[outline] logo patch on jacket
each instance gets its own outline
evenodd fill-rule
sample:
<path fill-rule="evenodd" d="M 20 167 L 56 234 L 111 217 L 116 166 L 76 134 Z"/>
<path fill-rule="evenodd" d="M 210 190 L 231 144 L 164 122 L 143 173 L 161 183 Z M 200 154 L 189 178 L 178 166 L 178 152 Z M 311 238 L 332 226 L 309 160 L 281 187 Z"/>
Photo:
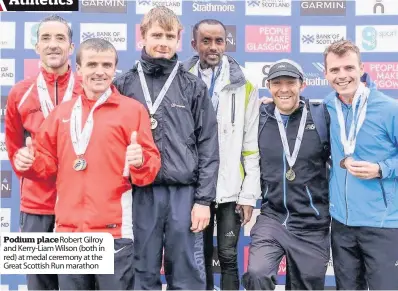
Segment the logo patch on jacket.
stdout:
<path fill-rule="evenodd" d="M 315 130 L 315 124 L 307 124 L 305 128 L 305 130 Z"/>

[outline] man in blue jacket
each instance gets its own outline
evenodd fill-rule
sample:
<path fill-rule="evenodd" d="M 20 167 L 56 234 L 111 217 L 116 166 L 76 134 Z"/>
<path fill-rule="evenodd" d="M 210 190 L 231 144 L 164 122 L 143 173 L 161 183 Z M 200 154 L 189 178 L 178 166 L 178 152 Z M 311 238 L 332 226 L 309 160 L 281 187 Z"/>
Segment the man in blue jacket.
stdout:
<path fill-rule="evenodd" d="M 364 85 L 361 81 L 363 70 L 358 47 L 350 41 L 342 40 L 327 47 L 324 54 L 325 62 L 325 76 L 335 91 L 325 98 L 325 103 L 329 112 L 331 121 L 330 130 L 333 165 L 331 172 L 330 187 L 330 211 L 332 218 L 332 250 L 337 289 L 379 289 L 394 290 L 398 289 L 398 191 L 397 185 L 398 163 L 398 102 L 380 92 L 371 84 Z"/>

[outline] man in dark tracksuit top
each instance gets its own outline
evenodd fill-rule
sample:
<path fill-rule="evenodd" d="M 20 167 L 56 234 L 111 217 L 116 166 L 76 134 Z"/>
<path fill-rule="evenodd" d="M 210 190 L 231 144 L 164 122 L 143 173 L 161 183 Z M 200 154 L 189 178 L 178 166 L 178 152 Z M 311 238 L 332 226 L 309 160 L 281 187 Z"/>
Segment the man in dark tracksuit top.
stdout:
<path fill-rule="evenodd" d="M 326 175 L 326 163 L 330 154 L 328 145 L 322 143 L 307 101 L 300 97 L 300 91 L 305 87 L 301 66 L 289 60 L 277 61 L 269 70 L 268 84 L 274 103 L 268 105 L 262 104 L 260 110 L 259 141 L 261 176 L 261 184 L 263 199 L 260 215 L 252 229 L 248 270 L 243 276 L 243 286 L 248 290 L 275 290 L 278 267 L 284 255 L 286 256 L 287 266 L 286 289 L 306 289 L 317 290 L 324 289 L 325 275 L 330 253 L 329 225 L 330 219 L 328 208 L 328 181 Z M 285 146 L 283 140 L 288 142 L 287 152 Z M 290 152 L 292 160 L 286 155 Z M 323 121 L 327 123 L 327 114 Z M 326 110 L 321 104 L 321 110 Z M 302 143 L 296 143 L 300 138 Z"/>
<path fill-rule="evenodd" d="M 122 94 L 136 99 L 146 105 L 150 113 L 154 139 L 161 154 L 162 167 L 153 185 L 141 188 L 135 187 L 133 209 L 133 215 L 135 246 L 135 289 L 161 289 L 160 272 L 162 257 L 162 247 L 164 247 L 164 266 L 168 289 L 204 290 L 206 285 L 206 277 L 203 250 L 203 230 L 210 222 L 210 204 L 215 199 L 217 176 L 219 164 L 219 152 L 216 116 L 205 83 L 192 74 L 183 69 L 182 65 L 178 63 L 176 51 L 182 27 L 177 17 L 169 8 L 158 7 L 151 10 L 144 18 L 141 24 L 141 31 L 145 44 L 139 63 L 128 72 L 115 80 L 115 85 Z"/>

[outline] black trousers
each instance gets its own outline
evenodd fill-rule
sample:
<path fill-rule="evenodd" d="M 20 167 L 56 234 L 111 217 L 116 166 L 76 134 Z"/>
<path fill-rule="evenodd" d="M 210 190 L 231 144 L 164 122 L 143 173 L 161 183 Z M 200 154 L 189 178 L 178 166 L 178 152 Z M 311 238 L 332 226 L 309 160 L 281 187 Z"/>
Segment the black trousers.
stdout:
<path fill-rule="evenodd" d="M 21 212 L 20 215 L 20 228 L 21 232 L 27 233 L 32 232 L 53 232 L 54 228 L 55 220 L 55 215 L 42 215 L 32 214 Z M 58 283 L 58 276 L 55 274 L 27 274 L 27 284 L 28 290 L 59 290 Z"/>
<path fill-rule="evenodd" d="M 286 290 L 323 290 L 324 288 L 326 270 L 330 257 L 330 243 L 329 228 L 322 230 L 305 230 L 289 231 L 281 224 L 277 221 L 263 215 L 259 215 L 256 222 L 251 231 L 251 236 L 252 240 L 249 251 L 249 260 L 247 272 L 243 276 L 242 281 L 246 290 L 274 290 L 277 284 L 277 274 L 279 265 L 284 255 L 286 256 Z"/>
<path fill-rule="evenodd" d="M 133 266 L 134 256 L 134 245 L 132 239 L 123 238 L 114 240 L 114 274 L 59 274 L 59 282 L 60 290 L 133 290 L 134 282 L 134 270 Z"/>
<path fill-rule="evenodd" d="M 347 226 L 333 219 L 332 224 L 332 231 L 331 235 L 332 239 L 332 252 L 337 290 L 375 290 L 398 290 L 398 228 L 354 227 Z"/>
<path fill-rule="evenodd" d="M 239 214 L 235 213 L 236 203 L 234 202 L 229 202 L 216 205 L 215 203 L 212 203 L 211 208 L 211 218 L 209 226 L 204 231 L 204 248 L 206 271 L 206 290 L 214 290 L 214 282 L 212 266 L 213 266 L 213 235 L 215 224 L 215 216 L 216 218 L 218 254 L 221 270 L 221 290 L 239 290 L 239 279 L 237 259 L 237 247 L 241 224 Z"/>

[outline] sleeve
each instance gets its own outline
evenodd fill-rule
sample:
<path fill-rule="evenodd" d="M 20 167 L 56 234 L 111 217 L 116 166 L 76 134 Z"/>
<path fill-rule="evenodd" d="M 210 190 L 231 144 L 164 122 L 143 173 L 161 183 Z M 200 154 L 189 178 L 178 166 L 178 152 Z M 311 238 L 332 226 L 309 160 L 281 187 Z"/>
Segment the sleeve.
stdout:
<path fill-rule="evenodd" d="M 139 186 L 145 186 L 153 183 L 160 169 L 161 165 L 161 160 L 160 153 L 154 142 L 150 126 L 149 116 L 147 112 L 144 107 L 140 103 L 140 115 L 139 128 L 137 132 L 137 142 L 141 145 L 143 153 L 143 157 L 144 161 L 142 166 L 138 168 L 130 165 L 130 172 L 132 184 Z"/>
<path fill-rule="evenodd" d="M 260 174 L 260 161 L 258 145 L 259 108 L 260 109 L 259 95 L 257 87 L 253 86 L 248 80 L 246 86 L 244 131 L 242 153 L 245 176 L 243 182 L 241 190 L 238 196 L 237 204 L 255 206 L 257 199 L 259 199 L 261 195 Z"/>
<path fill-rule="evenodd" d="M 195 192 L 194 202 L 203 205 L 210 205 L 216 196 L 216 190 L 219 166 L 219 152 L 218 129 L 216 114 L 210 99 L 205 83 L 199 79 L 197 79 L 196 90 L 192 105 L 195 127 L 196 144 L 198 152 L 198 179 Z"/>
<path fill-rule="evenodd" d="M 14 157 L 18 150 L 24 146 L 25 142 L 23 122 L 19 111 L 18 110 L 18 90 L 15 85 L 10 91 L 8 96 L 6 109 L 5 120 L 5 142 L 8 155 L 12 167 L 19 179 L 21 176 L 21 172 L 17 171 L 13 163 Z"/>
<path fill-rule="evenodd" d="M 56 116 L 57 108 L 44 120 L 41 126 L 33 141 L 34 154 L 35 158 L 32 167 L 27 171 L 21 173 L 22 176 L 29 179 L 38 181 L 39 180 L 45 180 L 56 175 L 58 170 L 57 147 L 58 123 Z"/>
<path fill-rule="evenodd" d="M 379 165 L 382 171 L 382 175 L 381 179 L 393 179 L 398 177 L 398 152 L 394 155 L 384 160 L 378 162 Z M 389 118 L 386 129 L 387 131 L 387 135 L 392 142 L 396 149 L 398 149 L 398 116 L 393 112 L 397 112 L 398 109 L 395 103 L 389 110 L 390 111 Z M 394 100 L 393 102 L 398 102 Z"/>

